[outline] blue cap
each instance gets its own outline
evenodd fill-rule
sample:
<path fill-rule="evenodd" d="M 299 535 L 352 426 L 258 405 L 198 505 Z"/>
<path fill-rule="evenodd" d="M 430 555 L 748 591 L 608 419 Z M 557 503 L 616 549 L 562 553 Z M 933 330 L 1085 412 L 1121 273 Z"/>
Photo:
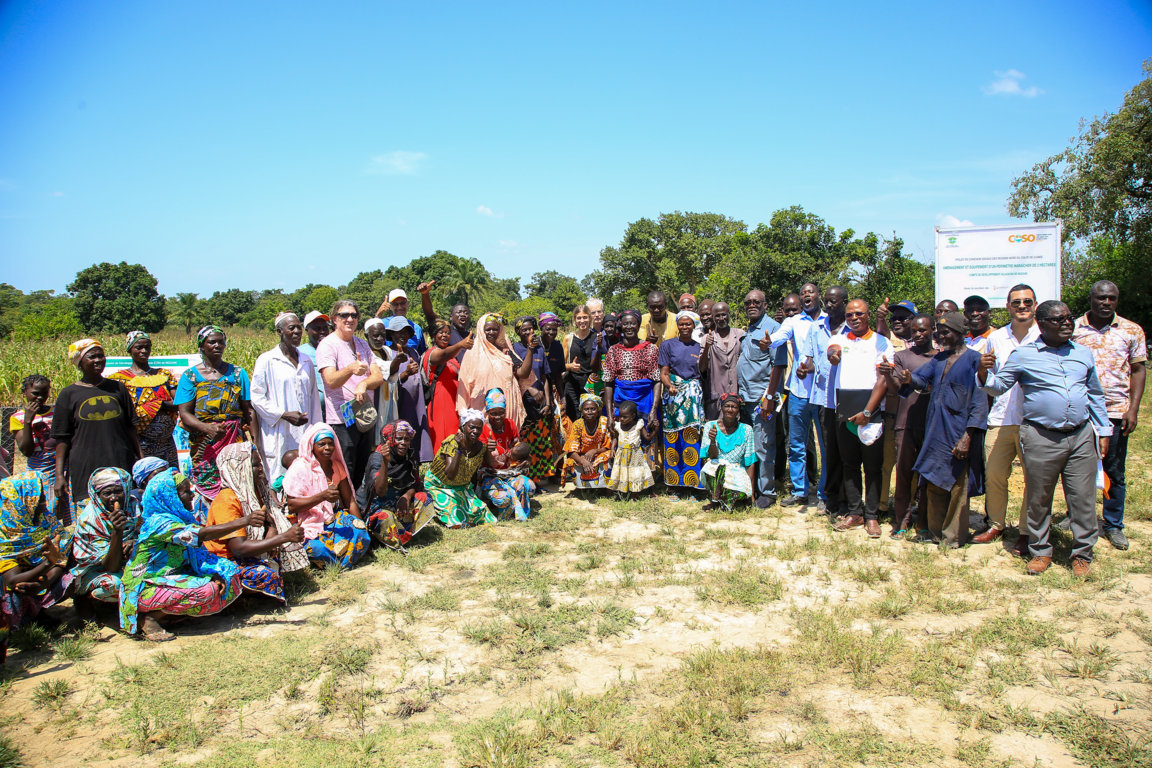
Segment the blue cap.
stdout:
<path fill-rule="evenodd" d="M 908 300 L 903 300 L 891 305 L 890 310 L 897 308 L 901 308 L 906 310 L 914 315 L 917 314 L 917 309 L 914 303 Z"/>

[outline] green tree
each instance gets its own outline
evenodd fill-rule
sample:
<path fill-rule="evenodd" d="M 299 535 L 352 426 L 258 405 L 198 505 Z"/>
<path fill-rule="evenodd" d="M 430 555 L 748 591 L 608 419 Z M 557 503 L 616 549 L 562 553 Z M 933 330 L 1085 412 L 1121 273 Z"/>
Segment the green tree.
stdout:
<path fill-rule="evenodd" d="M 278 289 L 270 289 L 262 292 L 256 302 L 255 306 L 241 318 L 241 324 L 248 327 L 259 330 L 266 330 L 271 329 L 275 316 L 281 312 L 291 309 L 290 298 Z M 298 311 L 296 313 L 301 317 L 305 316 Z"/>
<path fill-rule="evenodd" d="M 445 277 L 443 287 L 448 294 L 459 302 L 471 305 L 478 302 L 492 286 L 491 276 L 479 261 L 472 260 L 460 260 Z"/>
<path fill-rule="evenodd" d="M 880 256 L 873 266 L 864 272 L 850 287 L 852 298 L 864 298 L 873 310 L 887 299 L 893 302 L 911 300 L 921 312 L 931 314 L 934 307 L 935 275 L 933 266 L 902 255 L 903 240 L 895 237 L 880 244 Z"/>
<path fill-rule="evenodd" d="M 1076 313 L 1087 310 L 1087 290 L 1093 280 L 1107 277 L 1120 288 L 1121 314 L 1152 330 L 1152 294 L 1147 290 L 1149 254 L 1152 250 L 1152 59 L 1143 63 L 1144 78 L 1127 93 L 1119 111 L 1081 124 L 1079 132 L 1068 148 L 1044 160 L 1014 181 L 1007 208 L 1011 215 L 1036 221 L 1064 220 L 1064 292 Z"/>
<path fill-rule="evenodd" d="M 557 313 L 565 317 L 569 315 L 575 307 L 581 304 L 586 300 L 586 296 L 579 283 L 576 279 L 553 270 L 535 273 L 524 287 L 530 297 L 540 297 L 548 301 L 554 306 Z"/>
<path fill-rule="evenodd" d="M 184 327 L 186 334 L 190 335 L 193 327 L 201 324 L 205 316 L 204 302 L 199 299 L 196 293 L 183 292 L 168 300 L 168 315 L 171 322 Z"/>
<path fill-rule="evenodd" d="M 73 340 L 83 335 L 86 331 L 74 310 L 75 300 L 68 297 L 53 297 L 37 305 L 34 311 L 23 312 L 16 320 L 12 335 L 13 339 L 25 341 L 49 339 L 63 337 Z"/>
<path fill-rule="evenodd" d="M 535 317 L 544 312 L 548 311 L 560 314 L 559 309 L 545 297 L 533 295 L 523 299 L 518 299 L 506 304 L 498 310 L 505 318 L 508 325 L 508 332 L 514 342 L 516 338 L 512 326 L 518 317 L 529 315 Z"/>
<path fill-rule="evenodd" d="M 137 329 L 154 332 L 163 328 L 166 322 L 165 303 L 156 291 L 157 281 L 144 266 L 120 262 L 119 264 L 103 263 L 81 270 L 67 287 L 75 296 L 75 313 L 83 327 L 91 331 L 124 332 Z"/>
<path fill-rule="evenodd" d="M 326 314 L 330 312 L 333 305 L 340 296 L 336 289 L 326 285 L 316 286 L 304 299 L 301 308 L 305 314 L 310 311 L 316 310 Z M 376 307 L 363 308 L 373 313 Z"/>
<path fill-rule="evenodd" d="M 230 289 L 223 291 L 218 291 L 206 300 L 204 309 L 208 319 L 215 324 L 226 327 L 238 324 L 244 316 L 256 306 L 257 294 L 252 291 L 245 291 L 238 289 Z"/>

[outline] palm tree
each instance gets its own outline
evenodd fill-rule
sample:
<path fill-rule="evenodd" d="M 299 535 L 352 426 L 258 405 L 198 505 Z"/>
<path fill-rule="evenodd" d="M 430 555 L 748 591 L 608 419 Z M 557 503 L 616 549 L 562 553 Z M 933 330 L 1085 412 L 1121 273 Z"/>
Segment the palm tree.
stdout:
<path fill-rule="evenodd" d="M 468 259 L 460 259 L 444 278 L 444 289 L 460 303 L 473 304 L 480 298 L 487 293 L 491 286 L 491 279 L 485 267 L 477 261 Z"/>
<path fill-rule="evenodd" d="M 168 320 L 184 327 L 187 335 L 191 334 L 192 327 L 198 325 L 204 316 L 203 303 L 195 293 L 180 293 L 168 300 Z"/>

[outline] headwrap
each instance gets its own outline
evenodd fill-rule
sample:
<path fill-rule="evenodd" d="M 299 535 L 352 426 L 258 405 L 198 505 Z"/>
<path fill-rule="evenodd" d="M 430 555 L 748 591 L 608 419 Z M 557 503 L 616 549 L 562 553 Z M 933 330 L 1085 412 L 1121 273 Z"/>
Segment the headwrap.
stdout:
<path fill-rule="evenodd" d="M 102 489 L 112 485 L 126 485 L 129 479 L 128 473 L 119 468 L 113 467 L 99 468 L 90 475 L 88 487 L 90 496 L 96 495 Z"/>
<path fill-rule="evenodd" d="M 548 311 L 541 313 L 538 317 L 538 322 L 542 325 L 547 322 L 554 322 L 558 324 L 560 323 L 560 319 L 555 313 Z"/>
<path fill-rule="evenodd" d="M 514 327 L 517 329 L 526 322 L 531 322 L 535 328 L 538 324 L 537 319 L 533 316 L 529 315 L 526 315 L 516 318 Z"/>
<path fill-rule="evenodd" d="M 605 323 L 609 321 L 616 323 L 618 322 L 618 315 L 615 313 L 606 313 L 603 318 L 602 322 Z"/>
<path fill-rule="evenodd" d="M 498 388 L 493 388 L 488 390 L 485 397 L 485 412 L 490 411 L 496 408 L 506 408 L 507 403 L 506 398 L 502 390 Z"/>
<path fill-rule="evenodd" d="M 678 301 L 678 305 L 683 302 L 685 298 L 690 298 L 694 306 L 699 306 L 695 296 L 690 293 L 685 293 L 680 296 Z"/>
<path fill-rule="evenodd" d="M 222 329 L 216 325 L 206 325 L 199 330 L 197 334 L 197 347 L 202 346 L 207 337 L 215 333 L 218 333 L 225 337 L 226 341 L 226 335 Z"/>
<path fill-rule="evenodd" d="M 683 317 L 687 317 L 694 323 L 694 327 L 700 327 L 702 323 L 700 316 L 696 312 L 688 310 L 681 310 L 675 315 L 675 319 L 677 322 Z"/>
<path fill-rule="evenodd" d="M 384 425 L 381 429 L 380 436 L 381 440 L 387 442 L 390 447 L 395 447 L 397 444 L 397 438 L 404 436 L 415 436 L 415 430 L 406 420 L 400 420 Z"/>
<path fill-rule="evenodd" d="M 252 466 L 252 444 L 246 441 L 231 444 L 223 448 L 218 455 L 216 461 L 223 488 L 230 489 L 237 497 L 245 514 L 257 511 L 262 505 L 261 500 L 255 488 Z"/>
<path fill-rule="evenodd" d="M 138 488 L 143 489 L 145 481 L 149 476 L 158 470 L 166 469 L 170 466 L 167 461 L 155 457 L 149 456 L 135 462 L 132 467 L 132 480 Z"/>
<path fill-rule="evenodd" d="M 741 404 L 743 402 L 740 396 L 734 392 L 721 394 L 719 398 L 719 403 L 721 407 L 727 402 L 731 400 Z"/>
<path fill-rule="evenodd" d="M 143 525 L 139 534 L 139 543 L 161 538 L 183 544 L 183 553 L 186 569 L 192 575 L 204 578 L 218 577 L 227 585 L 232 583 L 240 573 L 239 567 L 230 560 L 216 556 L 197 543 L 187 543 L 173 536 L 191 528 L 200 529 L 200 524 L 179 498 L 177 486 L 185 480 L 184 476 L 174 470 L 170 469 L 159 474 L 150 481 L 143 495 L 142 506 Z M 121 627 L 130 634 L 137 632 L 137 614 L 140 595 L 145 587 L 148 574 L 170 570 L 174 556 L 170 546 L 158 547 L 150 552 L 146 561 L 136 562 L 140 544 L 121 580 L 120 601 Z"/>
<path fill-rule="evenodd" d="M 363 329 L 366 334 L 369 329 L 378 325 L 386 328 L 385 322 L 381 319 L 376 317 L 372 317 L 364 323 Z"/>
<path fill-rule="evenodd" d="M 43 494 L 43 476 L 38 472 L 28 471 L 0 481 L 0 560 L 15 560 L 21 558 L 35 558 L 39 563 L 39 554 L 45 542 L 55 538 L 65 530 L 52 509 L 48 509 L 34 522 L 35 513 Z"/>
<path fill-rule="evenodd" d="M 325 423 L 316 423 L 307 429 L 301 439 L 298 449 L 298 455 L 286 472 L 283 486 L 285 494 L 297 498 L 304 498 L 318 494 L 328 488 L 329 482 L 314 452 L 315 443 L 326 437 L 334 439 L 334 450 L 332 457 L 332 482 L 338 485 L 350 475 L 339 442 L 335 438 L 333 431 Z M 298 514 L 298 521 L 308 540 L 318 539 L 323 533 L 324 525 L 335 519 L 335 510 L 332 502 L 322 501 L 309 510 Z"/>
<path fill-rule="evenodd" d="M 141 330 L 135 330 L 128 333 L 126 337 L 126 350 L 130 351 L 132 346 L 139 340 L 142 339 L 150 340 L 149 334 Z"/>
<path fill-rule="evenodd" d="M 481 331 L 486 323 L 490 321 L 498 322 L 503 327 L 505 324 L 505 320 L 502 314 L 493 312 L 489 312 L 481 316 L 480 321 L 480 325 Z"/>
<path fill-rule="evenodd" d="M 964 315 L 960 312 L 946 312 L 937 320 L 937 324 L 947 327 L 959 334 L 962 335 L 966 332 Z"/>
<path fill-rule="evenodd" d="M 464 426 L 468 423 L 474 421 L 484 421 L 484 414 L 478 410 L 470 408 L 465 408 L 460 412 L 459 421 L 460 427 Z"/>
<path fill-rule="evenodd" d="M 603 399 L 595 394 L 586 392 L 580 395 L 579 402 L 581 409 L 585 402 L 589 401 L 593 401 L 603 406 Z"/>
<path fill-rule="evenodd" d="M 277 314 L 274 320 L 274 327 L 276 330 L 280 330 L 282 325 L 286 323 L 290 319 L 294 318 L 298 320 L 299 318 L 296 313 L 289 311 L 284 311 Z"/>
<path fill-rule="evenodd" d="M 642 316 L 639 311 L 632 309 L 626 309 L 619 313 L 617 317 L 618 323 L 622 322 L 626 316 L 630 316 L 635 317 L 638 322 L 642 322 Z"/>
<path fill-rule="evenodd" d="M 84 354 L 90 349 L 97 347 L 103 348 L 98 340 L 91 338 L 85 338 L 69 344 L 67 355 L 72 365 L 79 367 L 80 361 Z"/>

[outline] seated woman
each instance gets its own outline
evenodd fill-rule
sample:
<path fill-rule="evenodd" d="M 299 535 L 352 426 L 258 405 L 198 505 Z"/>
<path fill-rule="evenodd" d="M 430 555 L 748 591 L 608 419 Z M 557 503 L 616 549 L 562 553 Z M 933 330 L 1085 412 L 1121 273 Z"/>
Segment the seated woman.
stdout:
<path fill-rule="evenodd" d="M 220 612 L 241 595 L 240 571 L 235 563 L 212 554 L 202 546 L 204 542 L 218 539 L 251 523 L 247 517 L 224 525 L 201 526 L 191 512 L 195 493 L 186 477 L 170 469 L 153 477 L 145 490 L 141 509 L 142 525 L 134 552 L 121 577 L 120 604 L 121 627 L 128 634 L 135 635 L 139 632 L 138 615 L 143 614 L 143 635 L 148 641 L 161 642 L 175 638 L 159 624 L 162 615 L 207 616 Z"/>
<path fill-rule="evenodd" d="M 327 424 L 319 423 L 311 426 L 302 437 L 297 456 L 286 473 L 283 486 L 290 515 L 294 515 L 303 530 L 307 553 L 314 565 L 331 564 L 349 568 L 367 552 L 370 538 L 351 485 L 350 474 L 334 432 Z"/>
<path fill-rule="evenodd" d="M 400 420 L 381 429 L 381 443 L 369 458 L 357 498 L 360 507 L 366 514 L 370 533 L 376 540 L 393 549 L 401 549 L 432 517 L 431 508 L 426 509 L 428 499 L 420 473 L 419 457 L 413 444 L 417 432 L 408 421 Z"/>
<path fill-rule="evenodd" d="M 486 420 L 480 439 L 484 444 L 492 461 L 492 466 L 482 466 L 479 471 L 479 487 L 481 498 L 493 505 L 499 516 L 504 518 L 513 517 L 518 520 L 527 520 L 531 512 L 530 499 L 536 488 L 533 482 L 523 474 L 523 469 L 513 464 L 529 457 L 530 449 L 528 443 L 519 441 L 519 432 L 515 424 L 506 417 L 506 399 L 502 390 L 495 388 L 488 391 L 485 401 Z"/>
<path fill-rule="evenodd" d="M 489 510 L 474 488 L 477 471 L 488 460 L 489 452 L 480 438 L 483 431 L 484 417 L 480 411 L 466 408 L 459 417 L 459 431 L 443 440 L 426 476 L 425 485 L 441 523 L 452 529 L 497 522 L 496 518 Z"/>
<path fill-rule="evenodd" d="M 119 602 L 121 573 L 135 546 L 140 526 L 140 511 L 138 498 L 132 495 L 130 478 L 127 472 L 115 466 L 96 470 L 89 479 L 89 496 L 79 512 L 77 528 L 72 547 L 75 564 L 71 571 L 76 581 L 74 601 L 78 613 L 85 619 L 93 617 L 91 601 Z M 142 461 L 155 461 L 165 464 L 163 460 L 150 457 Z"/>
<path fill-rule="evenodd" d="M 284 526 L 284 531 L 279 531 L 267 506 L 261 499 L 257 489 L 264 485 L 263 465 L 251 443 L 241 442 L 226 446 L 216 458 L 222 486 L 207 515 L 207 526 L 230 523 L 246 517 L 252 522 L 249 527 L 236 530 L 216 540 L 206 542 L 205 547 L 215 555 L 235 561 L 240 568 L 242 586 L 246 593 L 267 595 L 285 604 L 281 573 L 280 549 L 303 542 L 303 531 L 298 525 Z M 294 570 L 307 566 L 307 559 L 301 556 L 295 569 L 284 563 L 283 570 Z"/>
<path fill-rule="evenodd" d="M 133 488 L 129 493 L 135 501 L 138 507 L 141 502 L 144 490 L 151 478 L 170 467 L 168 462 L 157 457 L 147 456 L 133 463 L 131 474 Z"/>
<path fill-rule="evenodd" d="M 737 394 L 727 393 L 720 397 L 721 418 L 705 424 L 701 453 L 707 459 L 702 471 L 710 501 L 703 505 L 703 509 L 710 510 L 719 505 L 729 512 L 737 502 L 752 498 L 752 468 L 757 459 L 752 428 L 740 422 L 741 399 Z"/>
<path fill-rule="evenodd" d="M 5 660 L 9 633 L 68 596 L 73 579 L 66 567 L 66 553 L 71 545 L 68 532 L 47 504 L 43 480 L 39 473 L 33 471 L 0 480 L 0 577 L 3 583 L 0 598 L 0 664 Z"/>
<path fill-rule="evenodd" d="M 604 401 L 595 394 L 581 394 L 579 410 L 581 418 L 573 422 L 569 430 L 564 448 L 566 455 L 561 486 L 571 478 L 577 489 L 605 489 L 612 456 L 610 434 L 607 427 L 607 419 L 602 414 Z"/>

